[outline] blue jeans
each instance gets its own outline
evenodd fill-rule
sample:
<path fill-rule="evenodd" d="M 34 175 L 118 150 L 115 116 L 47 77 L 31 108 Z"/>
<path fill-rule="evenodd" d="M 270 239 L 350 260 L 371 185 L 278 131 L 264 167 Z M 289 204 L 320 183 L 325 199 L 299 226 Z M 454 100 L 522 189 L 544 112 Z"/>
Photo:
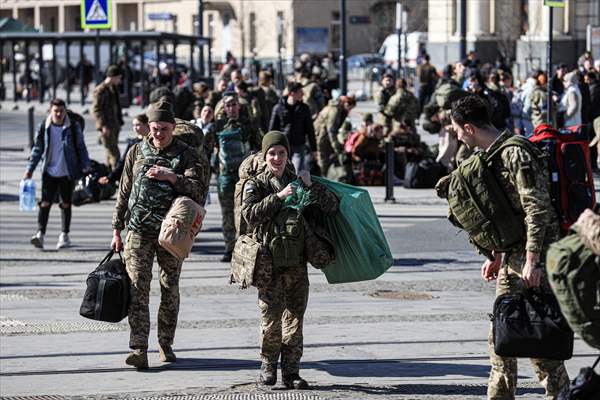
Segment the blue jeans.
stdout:
<path fill-rule="evenodd" d="M 310 171 L 312 164 L 313 160 L 312 153 L 307 145 L 299 145 L 291 146 L 291 161 L 295 168 L 297 173 L 302 170 Z"/>

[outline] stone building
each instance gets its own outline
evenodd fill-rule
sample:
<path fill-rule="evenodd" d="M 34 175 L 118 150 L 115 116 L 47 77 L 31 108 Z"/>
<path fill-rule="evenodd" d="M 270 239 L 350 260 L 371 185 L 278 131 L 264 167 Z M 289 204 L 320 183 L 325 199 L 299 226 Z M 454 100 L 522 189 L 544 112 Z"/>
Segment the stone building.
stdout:
<path fill-rule="evenodd" d="M 213 60 L 222 61 L 229 50 L 240 59 L 248 59 L 254 55 L 260 59 L 275 59 L 280 49 L 285 59 L 303 52 L 323 53 L 340 50 L 340 23 L 339 0 L 204 0 L 204 35 L 214 38 L 212 49 Z M 521 72 L 544 66 L 548 29 L 547 16 L 548 8 L 543 5 L 543 0 L 467 0 L 467 49 L 476 50 L 479 60 L 493 62 L 499 54 L 517 62 Z M 402 6 L 408 9 L 407 30 L 424 32 L 428 34 L 427 51 L 431 54 L 433 63 L 439 67 L 459 59 L 459 32 L 460 0 L 401 0 Z M 198 0 L 113 0 L 113 30 L 156 30 L 190 34 L 195 33 L 198 10 Z M 394 32 L 396 0 L 347 0 L 347 48 L 349 54 L 377 52 L 386 36 Z M 556 9 L 553 27 L 555 41 L 554 60 L 571 64 L 586 48 L 586 25 L 600 25 L 600 0 L 565 0 L 565 9 Z M 80 0 L 0 0 L 0 17 L 13 17 L 31 26 L 48 31 L 62 32 L 80 29 Z"/>

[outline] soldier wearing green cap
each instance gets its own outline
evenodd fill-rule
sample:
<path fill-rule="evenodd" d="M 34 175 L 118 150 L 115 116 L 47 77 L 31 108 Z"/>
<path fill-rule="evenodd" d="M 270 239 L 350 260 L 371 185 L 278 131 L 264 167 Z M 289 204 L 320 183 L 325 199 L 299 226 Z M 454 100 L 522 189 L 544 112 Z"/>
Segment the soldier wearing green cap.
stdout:
<path fill-rule="evenodd" d="M 235 245 L 236 235 L 234 217 L 234 200 L 235 186 L 239 179 L 238 169 L 242 161 L 249 155 L 252 150 L 258 150 L 260 145 L 260 133 L 240 111 L 240 105 L 237 94 L 233 92 L 225 92 L 222 100 L 224 112 L 213 124 L 207 132 L 205 138 L 205 144 L 209 158 L 212 151 L 216 149 L 219 162 L 218 193 L 222 214 L 223 235 L 225 240 L 225 252 L 221 261 L 226 262 L 231 261 L 232 252 Z"/>
<path fill-rule="evenodd" d="M 158 238 L 162 222 L 175 198 L 179 196 L 186 196 L 203 205 L 209 188 L 203 174 L 206 166 L 199 159 L 196 151 L 174 136 L 175 120 L 171 104 L 162 100 L 150 106 L 147 113 L 150 127 L 150 135 L 128 151 L 120 183 L 112 224 L 113 232 L 112 248 L 120 252 L 123 248 L 121 232 L 127 226 L 128 232 L 124 249 L 126 268 L 131 281 L 128 318 L 131 330 L 129 346 L 133 351 L 126 357 L 126 363 L 139 369 L 148 368 L 147 348 L 150 328 L 149 297 L 153 261 L 156 255 L 160 273 L 161 299 L 158 314 L 158 335 L 160 360 L 164 362 L 174 362 L 176 358 L 172 348 L 179 308 L 179 280 L 182 262 L 159 245 Z"/>
<path fill-rule="evenodd" d="M 107 152 L 107 163 L 111 169 L 115 168 L 120 158 L 120 153 L 118 145 L 118 139 L 121 126 L 124 124 L 122 116 L 120 101 L 120 96 L 118 88 L 122 79 L 122 72 L 117 66 L 112 65 L 107 68 L 105 80 L 95 88 L 93 95 L 93 101 L 92 110 L 96 123 L 96 129 L 99 133 L 101 141 Z"/>
<path fill-rule="evenodd" d="M 266 385 L 274 385 L 277 380 L 277 364 L 281 362 L 283 383 L 287 388 L 306 389 L 309 384 L 299 375 L 303 346 L 303 319 L 308 300 L 309 286 L 307 263 L 308 256 L 314 254 L 316 246 L 307 243 L 314 236 L 313 229 L 318 229 L 318 221 L 323 221 L 325 215 L 335 213 L 340 205 L 336 196 L 319 183 L 313 182 L 307 171 L 301 171 L 296 175 L 292 166 L 288 162 L 290 146 L 286 135 L 278 131 L 271 131 L 265 135 L 262 141 L 262 152 L 266 165 L 264 171 L 245 182 L 242 197 L 241 216 L 247 223 L 246 232 L 250 232 L 255 241 L 267 243 L 264 257 L 254 267 L 254 275 L 265 277 L 255 284 L 258 289 L 259 306 L 261 314 L 261 337 L 260 348 L 261 364 L 260 382 Z M 293 183 L 299 178 L 310 191 L 310 204 L 301 211 L 285 206 L 285 199 L 297 192 Z"/>

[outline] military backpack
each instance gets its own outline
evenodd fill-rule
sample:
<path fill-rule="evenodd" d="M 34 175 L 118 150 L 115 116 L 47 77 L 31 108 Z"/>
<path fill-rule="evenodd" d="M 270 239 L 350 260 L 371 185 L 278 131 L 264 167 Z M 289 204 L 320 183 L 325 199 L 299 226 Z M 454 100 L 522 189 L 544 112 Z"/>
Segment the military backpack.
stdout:
<path fill-rule="evenodd" d="M 574 227 L 569 235 L 551 245 L 546 257 L 546 267 L 549 282 L 558 300 L 562 312 L 572 329 L 590 346 L 600 349 L 600 256 L 596 256 L 591 249 L 585 246 L 577 232 L 578 227 Z"/>
<path fill-rule="evenodd" d="M 543 154 L 532 144 L 524 138 L 517 136 L 512 136 L 491 153 L 477 152 L 461 163 L 459 167 L 451 173 L 447 198 L 449 205 L 449 219 L 452 224 L 466 231 L 471 241 L 478 246 L 489 251 L 505 252 L 525 240 L 524 214 L 514 209 L 493 170 L 492 164 L 505 148 L 512 146 L 521 147 L 538 159 L 543 158 Z"/>

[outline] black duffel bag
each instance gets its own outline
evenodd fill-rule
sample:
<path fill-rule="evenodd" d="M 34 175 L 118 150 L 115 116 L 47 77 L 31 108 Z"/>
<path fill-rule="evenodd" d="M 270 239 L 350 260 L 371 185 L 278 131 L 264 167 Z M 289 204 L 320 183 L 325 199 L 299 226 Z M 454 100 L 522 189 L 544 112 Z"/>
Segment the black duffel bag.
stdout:
<path fill-rule="evenodd" d="M 77 181 L 72 195 L 72 204 L 75 206 L 79 206 L 87 204 L 99 202 L 100 200 L 101 190 L 100 185 L 98 182 L 98 176 L 94 174 L 87 174 L 81 178 Z"/>
<path fill-rule="evenodd" d="M 425 158 L 419 161 L 412 161 L 408 162 L 405 168 L 405 173 L 403 183 L 404 188 L 419 188 L 423 189 L 428 188 L 434 188 L 439 179 L 447 174 L 447 169 L 440 163 L 431 158 Z"/>
<path fill-rule="evenodd" d="M 110 322 L 118 322 L 127 316 L 130 296 L 130 280 L 126 271 L 124 262 L 119 252 L 119 260 L 110 260 L 115 253 L 112 249 L 94 271 L 89 274 L 86 282 L 87 288 L 80 309 L 80 314 L 84 317 L 96 320 Z"/>
<path fill-rule="evenodd" d="M 493 314 L 489 316 L 493 323 L 494 352 L 498 355 L 504 357 L 521 357 L 560 360 L 566 360 L 571 358 L 573 353 L 574 334 L 565 319 L 562 315 L 557 301 L 553 294 L 534 289 L 530 289 L 523 292 L 501 295 L 495 300 Z"/>

